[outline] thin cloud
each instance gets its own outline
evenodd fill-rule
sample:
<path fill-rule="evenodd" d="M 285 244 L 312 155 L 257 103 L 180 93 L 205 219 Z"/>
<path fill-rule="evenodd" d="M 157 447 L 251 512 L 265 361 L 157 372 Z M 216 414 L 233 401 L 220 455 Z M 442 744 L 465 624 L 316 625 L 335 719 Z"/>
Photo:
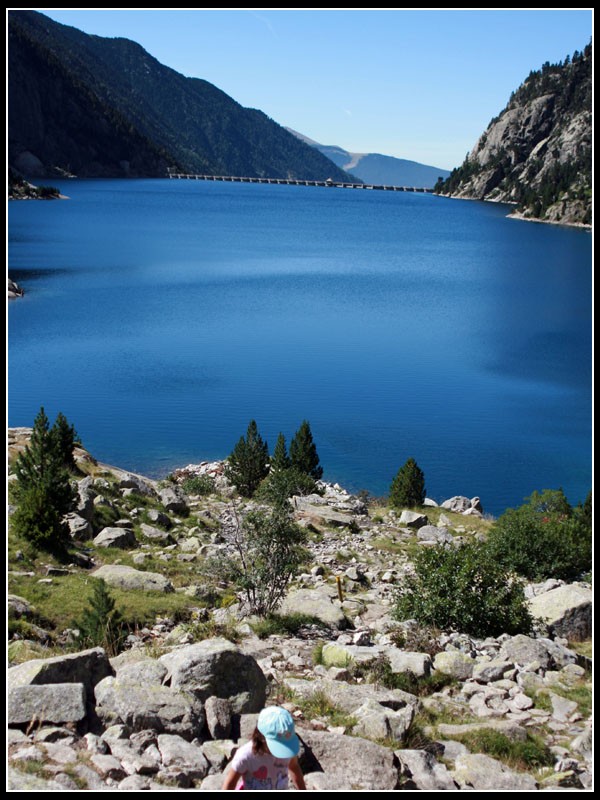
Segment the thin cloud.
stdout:
<path fill-rule="evenodd" d="M 253 11 L 248 11 L 249 14 L 259 21 L 264 24 L 274 38 L 278 39 L 279 37 L 273 25 L 270 20 L 266 17 L 259 14 Z"/>

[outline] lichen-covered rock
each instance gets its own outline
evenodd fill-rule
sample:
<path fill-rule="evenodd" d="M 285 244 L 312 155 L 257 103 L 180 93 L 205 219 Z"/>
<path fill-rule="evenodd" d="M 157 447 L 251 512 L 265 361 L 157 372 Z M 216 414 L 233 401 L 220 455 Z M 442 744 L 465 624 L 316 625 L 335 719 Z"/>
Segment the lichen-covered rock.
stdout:
<path fill-rule="evenodd" d="M 229 699 L 233 713 L 250 713 L 260 711 L 264 706 L 266 699 L 266 678 L 253 656 L 243 654 L 233 643 L 221 638 L 210 639 L 175 650 L 161 657 L 159 661 L 167 667 L 172 688 L 191 693 L 203 702 L 210 696 Z"/>
<path fill-rule="evenodd" d="M 534 617 L 542 619 L 547 625 L 552 635 L 562 637 L 572 641 L 581 641 L 590 638 L 592 634 L 592 608 L 593 592 L 591 587 L 583 584 L 566 584 L 533 597 L 529 603 L 531 613 Z"/>
<path fill-rule="evenodd" d="M 158 591 L 158 592 L 169 593 L 174 591 L 174 587 L 169 579 L 158 573 L 140 571 L 127 566 L 112 564 L 108 564 L 102 566 L 94 572 L 94 577 L 101 578 L 110 586 L 127 590 Z"/>
<path fill-rule="evenodd" d="M 515 772 L 500 762 L 486 755 L 480 754 L 465 754 L 458 757 L 455 763 L 455 768 L 451 773 L 452 777 L 458 784 L 461 789 L 486 790 L 532 791 L 537 789 L 537 784 L 534 778 L 528 774 Z"/>
<path fill-rule="evenodd" d="M 51 722 L 56 724 L 82 721 L 86 715 L 86 692 L 83 683 L 53 683 L 55 684 L 12 686 L 7 693 L 7 721 L 9 725 L 23 725 L 34 721 L 38 724 L 44 722 Z"/>
<path fill-rule="evenodd" d="M 309 731 L 302 731 L 301 738 L 304 745 L 304 750 L 300 757 L 300 764 L 307 778 L 307 786 L 351 791 L 390 790 L 397 788 L 398 782 L 398 769 L 396 759 L 392 751 L 373 742 L 356 737 L 342 736 L 327 732 Z M 320 781 L 324 778 L 326 782 L 326 788 Z"/>
<path fill-rule="evenodd" d="M 73 683 L 83 684 L 91 697 L 95 686 L 100 680 L 114 673 L 106 653 L 102 648 L 94 648 L 73 654 L 44 659 L 34 659 L 10 668 L 7 673 L 8 687 L 31 685 Z"/>

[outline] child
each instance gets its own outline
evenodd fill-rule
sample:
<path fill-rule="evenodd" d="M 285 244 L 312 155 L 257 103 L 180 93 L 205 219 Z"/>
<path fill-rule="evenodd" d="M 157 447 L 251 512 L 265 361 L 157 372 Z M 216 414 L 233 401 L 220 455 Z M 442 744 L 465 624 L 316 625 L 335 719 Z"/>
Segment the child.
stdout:
<path fill-rule="evenodd" d="M 297 789 L 306 789 L 302 772 L 297 760 L 300 744 L 294 729 L 294 720 L 286 709 L 276 706 L 269 706 L 260 712 L 251 740 L 240 748 L 235 755 L 226 773 L 223 785 L 224 790 L 238 789 L 255 790 L 284 790 L 288 788 L 288 773 Z"/>

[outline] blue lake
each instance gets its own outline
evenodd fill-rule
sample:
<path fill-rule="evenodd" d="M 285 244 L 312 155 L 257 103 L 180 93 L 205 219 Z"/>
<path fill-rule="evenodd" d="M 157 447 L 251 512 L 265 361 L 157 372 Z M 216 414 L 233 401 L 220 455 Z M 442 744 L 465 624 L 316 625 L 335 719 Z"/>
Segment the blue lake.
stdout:
<path fill-rule="evenodd" d="M 187 463 L 227 457 L 253 417 L 272 448 L 281 430 L 289 441 L 304 418 L 309 421 L 327 480 L 385 495 L 398 468 L 412 456 L 425 473 L 428 496 L 440 501 L 456 494 L 481 497 L 485 510 L 496 515 L 537 489 L 563 487 L 572 503 L 584 500 L 592 482 L 592 310 L 591 297 L 592 237 L 585 231 L 507 219 L 508 206 L 453 200 L 420 194 L 301 187 L 158 180 L 55 180 L 69 201 L 18 201 L 9 203 L 9 275 L 26 289 L 26 297 L 10 302 L 8 317 L 8 425 L 31 425 L 42 404 L 52 421 L 59 410 L 74 424 L 85 446 L 100 460 L 158 478 Z"/>

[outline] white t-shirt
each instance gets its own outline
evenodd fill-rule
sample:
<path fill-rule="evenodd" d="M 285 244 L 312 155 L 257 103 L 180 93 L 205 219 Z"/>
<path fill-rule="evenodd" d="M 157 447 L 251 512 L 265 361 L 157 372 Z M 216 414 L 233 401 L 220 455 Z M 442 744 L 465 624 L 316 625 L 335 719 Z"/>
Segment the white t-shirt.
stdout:
<path fill-rule="evenodd" d="M 271 753 L 257 754 L 253 752 L 251 741 L 241 747 L 236 753 L 231 763 L 233 770 L 243 776 L 243 788 L 249 790 L 283 790 L 288 788 L 288 767 L 290 759 L 277 759 Z"/>

